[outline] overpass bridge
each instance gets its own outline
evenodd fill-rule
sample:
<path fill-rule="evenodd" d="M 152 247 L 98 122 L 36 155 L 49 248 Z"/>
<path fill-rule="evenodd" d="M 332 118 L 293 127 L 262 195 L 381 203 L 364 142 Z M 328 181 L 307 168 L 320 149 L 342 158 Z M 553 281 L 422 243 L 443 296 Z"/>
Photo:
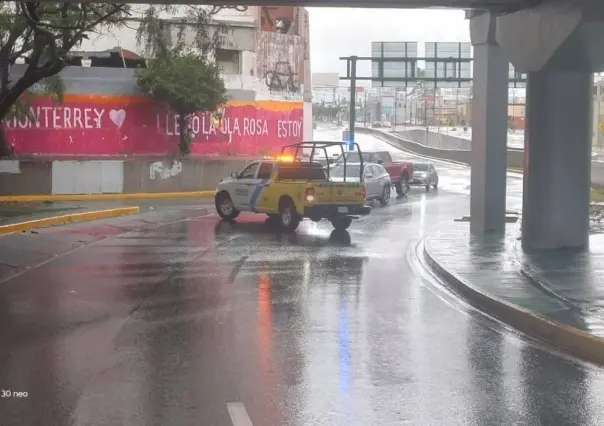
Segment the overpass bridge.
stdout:
<path fill-rule="evenodd" d="M 471 228 L 474 233 L 502 232 L 505 228 L 508 69 L 510 61 L 518 72 L 527 74 L 527 87 L 522 241 L 525 249 L 587 248 L 589 241 L 589 210 L 592 133 L 592 95 L 593 73 L 604 71 L 604 49 L 600 48 L 604 33 L 604 2 L 599 0 L 296 0 L 254 0 L 252 5 L 407 8 L 447 7 L 467 9 L 471 38 L 474 48 L 473 75 L 472 135 Z M 202 0 L 201 4 L 212 4 L 230 8 L 241 5 L 241 1 Z M 169 3 L 190 4 L 196 0 L 170 0 Z M 167 3 L 167 0 L 150 0 L 156 3 Z"/>
<path fill-rule="evenodd" d="M 561 0 L 255 0 L 246 4 L 240 1 L 218 0 L 204 0 L 200 1 L 188 0 L 167 1 L 163 0 L 153 0 L 143 3 L 170 4 L 202 4 L 226 6 L 240 6 L 244 5 L 255 6 L 295 6 L 320 7 L 375 8 L 445 8 L 486 10 L 497 13 L 508 13 L 533 7 L 542 3 L 550 3 L 557 2 Z M 139 1 L 126 1 L 130 3 L 142 3 Z"/>

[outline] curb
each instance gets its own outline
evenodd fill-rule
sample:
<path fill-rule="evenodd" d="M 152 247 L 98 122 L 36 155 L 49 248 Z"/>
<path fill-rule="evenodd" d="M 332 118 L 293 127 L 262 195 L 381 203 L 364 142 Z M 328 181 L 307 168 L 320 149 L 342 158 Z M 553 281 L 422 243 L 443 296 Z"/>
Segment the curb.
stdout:
<path fill-rule="evenodd" d="M 493 316 L 521 332 L 551 345 L 568 353 L 584 360 L 600 366 L 604 366 L 604 339 L 595 336 L 583 331 L 559 322 L 545 318 L 510 303 L 501 300 L 477 289 L 454 273 L 449 271 L 434 258 L 424 244 L 423 253 L 428 265 L 455 290 L 459 293 L 473 306 Z"/>
<path fill-rule="evenodd" d="M 105 200 L 143 199 L 178 198 L 187 198 L 210 197 L 215 196 L 216 190 L 205 190 L 203 191 L 173 192 L 155 193 L 150 193 L 96 194 L 77 194 L 33 195 L 0 196 L 0 202 L 22 202 L 45 201 L 64 201 Z"/>
<path fill-rule="evenodd" d="M 109 218 L 139 213 L 139 207 L 122 207 L 124 208 L 119 208 L 95 211 L 91 211 L 51 217 L 0 226 L 0 235 L 23 231 L 36 228 L 41 228 L 55 225 L 59 225 L 78 222 L 89 221 L 100 219 Z"/>

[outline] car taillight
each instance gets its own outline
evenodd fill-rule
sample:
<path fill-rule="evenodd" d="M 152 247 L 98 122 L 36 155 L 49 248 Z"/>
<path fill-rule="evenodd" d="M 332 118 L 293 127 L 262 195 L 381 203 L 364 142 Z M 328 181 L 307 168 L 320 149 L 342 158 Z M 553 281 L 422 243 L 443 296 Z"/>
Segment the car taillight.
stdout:
<path fill-rule="evenodd" d="M 364 200 L 365 200 L 367 195 L 367 191 L 365 187 L 363 187 L 362 194 Z"/>
<path fill-rule="evenodd" d="M 315 196 L 315 192 L 314 188 L 306 188 L 305 193 L 305 197 L 306 201 L 310 202 L 314 201 Z"/>

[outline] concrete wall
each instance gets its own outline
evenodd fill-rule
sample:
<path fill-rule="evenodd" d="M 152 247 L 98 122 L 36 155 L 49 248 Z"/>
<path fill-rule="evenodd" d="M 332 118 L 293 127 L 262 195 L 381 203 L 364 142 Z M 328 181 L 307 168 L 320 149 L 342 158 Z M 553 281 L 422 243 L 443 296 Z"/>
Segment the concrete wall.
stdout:
<path fill-rule="evenodd" d="M 52 161 L 30 161 L 0 160 L 0 195 L 19 195 L 48 194 L 52 193 Z"/>
<path fill-rule="evenodd" d="M 460 138 L 419 129 L 413 129 L 415 130 L 401 131 L 395 133 L 402 137 L 402 138 L 411 140 L 426 146 L 442 149 L 465 150 L 471 150 L 471 141 L 466 139 Z"/>
<path fill-rule="evenodd" d="M 312 107 L 313 109 L 312 103 L 308 102 L 304 102 L 303 111 L 303 141 L 311 141 L 314 139 L 313 134 L 313 122 Z"/>
<path fill-rule="evenodd" d="M 117 95 L 140 95 L 136 83 L 134 75 L 134 69 L 130 68 L 113 68 L 68 66 L 59 74 L 65 87 L 65 93 L 86 94 Z M 250 90 L 235 89 L 226 91 L 230 99 L 237 100 L 256 100 L 255 92 Z M 11 69 L 11 73 L 12 79 L 21 76 L 25 71 L 26 65 L 15 64 Z"/>
<path fill-rule="evenodd" d="M 158 158 L 137 158 L 120 161 L 107 160 L 66 161 L 62 160 L 0 160 L 0 195 L 107 193 L 170 192 L 204 190 L 213 190 L 221 179 L 229 176 L 231 172 L 241 170 L 252 159 L 186 159 L 182 161 L 175 161 Z"/>
<path fill-rule="evenodd" d="M 469 165 L 471 152 L 470 150 L 443 149 L 427 146 L 412 140 L 406 139 L 400 136 L 375 129 L 357 127 L 357 132 L 373 134 L 402 149 L 406 150 L 434 158 L 463 163 Z M 507 163 L 508 167 L 523 167 L 524 163 L 524 155 L 523 151 L 513 150 L 508 150 L 508 154 Z"/>
<path fill-rule="evenodd" d="M 442 149 L 426 146 L 414 141 L 404 138 L 398 134 L 394 134 L 371 128 L 357 127 L 356 132 L 370 134 L 377 136 L 391 144 L 404 150 L 412 152 L 429 157 L 450 161 L 460 162 L 469 165 L 471 152 L 472 151 L 466 150 Z M 508 149 L 507 154 L 507 166 L 517 168 L 524 169 L 524 154 L 523 150 Z M 597 161 L 593 161 L 591 168 L 591 179 L 593 185 L 604 186 L 604 162 Z"/>
<path fill-rule="evenodd" d="M 186 159 L 182 161 L 160 160 L 151 159 L 145 160 L 137 159 L 136 161 L 124 161 L 124 193 L 149 192 L 165 192 L 207 190 L 215 189 L 218 182 L 223 178 L 227 177 L 234 171 L 240 171 L 250 161 L 242 160 L 218 159 L 214 160 L 204 159 Z"/>

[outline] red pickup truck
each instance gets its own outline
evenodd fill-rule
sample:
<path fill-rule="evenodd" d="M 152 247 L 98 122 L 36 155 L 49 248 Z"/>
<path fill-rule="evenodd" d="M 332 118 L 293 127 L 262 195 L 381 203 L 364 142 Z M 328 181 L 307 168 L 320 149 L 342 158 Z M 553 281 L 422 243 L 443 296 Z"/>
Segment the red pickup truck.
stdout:
<path fill-rule="evenodd" d="M 411 182 L 413 178 L 413 163 L 406 161 L 393 161 L 391 154 L 387 151 L 377 151 L 373 152 L 362 152 L 364 162 L 368 162 L 381 164 L 388 172 L 397 192 L 397 195 L 401 196 L 406 194 L 409 189 L 409 182 Z M 358 153 L 353 151 L 345 154 L 347 162 L 358 162 L 360 161 Z M 343 161 L 339 157 L 336 161 L 337 162 Z"/>

